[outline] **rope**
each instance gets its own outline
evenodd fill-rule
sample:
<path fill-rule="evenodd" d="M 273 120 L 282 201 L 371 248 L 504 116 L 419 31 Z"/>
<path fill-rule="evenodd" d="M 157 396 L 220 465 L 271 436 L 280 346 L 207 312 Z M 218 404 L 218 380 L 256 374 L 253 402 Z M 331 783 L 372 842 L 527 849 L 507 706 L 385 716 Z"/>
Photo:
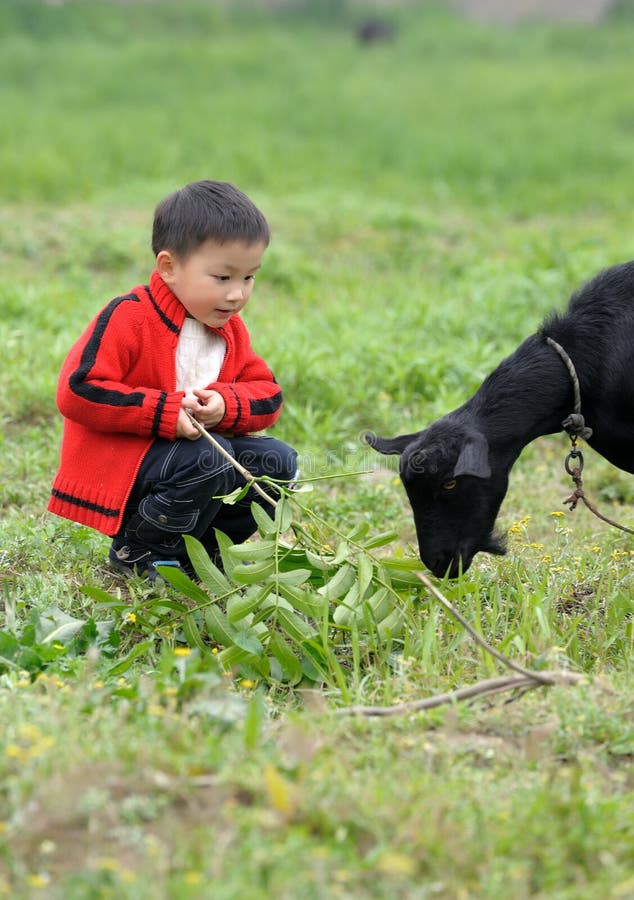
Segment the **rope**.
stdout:
<path fill-rule="evenodd" d="M 604 515 L 589 501 L 584 492 L 581 474 L 583 470 L 584 462 L 582 453 L 575 447 L 578 436 L 587 441 L 592 436 L 593 430 L 586 426 L 584 418 L 581 412 L 581 404 L 579 380 L 572 360 L 562 346 L 550 337 L 545 337 L 546 342 L 554 348 L 566 366 L 570 375 L 573 387 L 574 397 L 574 411 L 562 422 L 562 426 L 571 439 L 572 449 L 565 459 L 565 470 L 572 478 L 575 485 L 575 490 L 563 503 L 569 505 L 570 511 L 575 509 L 579 500 L 599 519 L 616 528 L 630 534 L 634 534 L 634 530 L 620 524 Z M 578 460 L 578 465 L 571 468 L 571 460 Z"/>

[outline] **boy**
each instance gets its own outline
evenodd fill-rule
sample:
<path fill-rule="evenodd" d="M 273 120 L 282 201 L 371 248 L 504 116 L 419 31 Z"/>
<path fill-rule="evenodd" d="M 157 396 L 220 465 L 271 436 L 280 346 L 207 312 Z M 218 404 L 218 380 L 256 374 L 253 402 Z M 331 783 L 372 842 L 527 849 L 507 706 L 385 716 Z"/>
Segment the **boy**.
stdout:
<path fill-rule="evenodd" d="M 236 544 L 256 531 L 249 504 L 260 497 L 253 491 L 233 507 L 217 499 L 245 482 L 232 466 L 203 438 L 189 417 L 193 416 L 251 473 L 289 481 L 295 476 L 297 452 L 280 440 L 251 434 L 271 426 L 279 416 L 283 395 L 265 361 L 253 352 L 245 325 L 239 314 L 251 296 L 254 280 L 270 238 L 268 223 L 258 208 L 240 190 L 225 182 L 202 181 L 189 184 L 165 198 L 155 210 L 152 246 L 157 261 L 149 283 L 111 301 L 94 319 L 72 348 L 61 370 L 56 404 L 65 419 L 60 468 L 54 480 L 49 511 L 97 529 L 113 538 L 108 557 L 113 567 L 127 575 L 137 572 L 154 581 L 158 563 L 189 568 L 183 535 L 188 533 L 201 540 L 212 557 L 218 552 L 213 528 L 223 530 Z"/>

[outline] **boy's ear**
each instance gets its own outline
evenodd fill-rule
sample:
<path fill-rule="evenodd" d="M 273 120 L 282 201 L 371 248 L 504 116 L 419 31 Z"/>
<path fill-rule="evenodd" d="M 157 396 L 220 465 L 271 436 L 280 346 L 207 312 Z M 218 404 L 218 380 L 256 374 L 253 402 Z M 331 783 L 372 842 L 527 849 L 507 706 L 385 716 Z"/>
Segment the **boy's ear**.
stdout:
<path fill-rule="evenodd" d="M 163 280 L 168 284 L 170 284 L 174 276 L 174 267 L 175 259 L 172 253 L 168 250 L 162 250 L 157 254 L 156 261 L 156 267 Z"/>

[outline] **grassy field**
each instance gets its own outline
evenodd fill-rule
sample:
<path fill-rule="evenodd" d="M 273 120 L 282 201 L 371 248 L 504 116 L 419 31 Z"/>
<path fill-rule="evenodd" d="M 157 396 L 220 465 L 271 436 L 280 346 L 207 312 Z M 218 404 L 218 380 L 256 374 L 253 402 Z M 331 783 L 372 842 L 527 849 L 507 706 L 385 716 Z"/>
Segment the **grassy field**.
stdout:
<path fill-rule="evenodd" d="M 487 641 L 524 666 L 583 674 L 584 682 L 387 718 L 348 717 L 351 704 L 402 704 L 489 678 L 501 669 L 424 590 L 411 584 L 396 591 L 400 630 L 388 631 L 370 618 L 347 630 L 334 627 L 330 608 L 315 616 L 320 658 L 301 656 L 307 645 L 275 619 L 266 634 L 284 638 L 279 667 L 222 663 L 232 658 L 189 589 L 152 590 L 139 579 L 124 584 L 106 567 L 107 538 L 45 513 L 62 431 L 53 396 L 59 368 L 71 343 L 100 306 L 148 277 L 153 265 L 148 241 L 154 204 L 189 179 L 209 177 L 237 182 L 267 213 L 274 236 L 246 316 L 257 350 L 268 359 L 285 391 L 286 406 L 275 433 L 297 447 L 313 490 L 292 502 L 293 523 L 320 558 L 342 552 L 332 571 L 349 565 L 353 582 L 375 583 L 390 562 L 406 568 L 416 557 L 412 520 L 392 463 L 372 455 L 359 438 L 366 428 L 388 435 L 418 429 L 463 402 L 491 369 L 596 270 L 632 257 L 634 21 L 627 7 L 597 28 L 538 24 L 512 29 L 462 22 L 432 4 L 395 10 L 396 38 L 383 46 L 361 47 L 353 35 L 361 7 L 332 2 L 269 14 L 233 4 L 61 3 L 9 0 L 0 9 L 0 255 L 4 276 L 0 285 L 0 446 L 0 557 L 3 610 L 0 626 L 0 897 L 95 898 L 408 898 L 634 898 L 633 539 L 561 504 L 571 487 L 562 465 L 568 446 L 563 433 L 528 447 L 515 468 L 499 521 L 510 537 L 505 558 L 478 557 L 467 576 L 438 586 Z M 588 450 L 585 488 L 607 514 L 632 524 L 633 481 Z M 288 540 L 285 520 L 268 542 Z"/>

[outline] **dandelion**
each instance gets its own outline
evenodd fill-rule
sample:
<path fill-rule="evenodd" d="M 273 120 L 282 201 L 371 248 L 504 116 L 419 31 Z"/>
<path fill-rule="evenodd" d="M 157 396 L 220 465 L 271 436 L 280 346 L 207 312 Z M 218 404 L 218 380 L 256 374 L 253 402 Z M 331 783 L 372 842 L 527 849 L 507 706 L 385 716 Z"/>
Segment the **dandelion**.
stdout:
<path fill-rule="evenodd" d="M 15 743 L 11 743 L 6 745 L 5 750 L 5 758 L 10 759 L 23 760 L 26 755 L 24 748 Z"/>
<path fill-rule="evenodd" d="M 175 656 L 182 657 L 187 657 L 191 655 L 191 649 L 188 647 L 176 647 L 174 651 Z"/>
<path fill-rule="evenodd" d="M 28 885 L 33 888 L 44 888 L 48 886 L 50 882 L 50 876 L 45 873 L 35 873 L 28 876 L 26 880 Z"/>

